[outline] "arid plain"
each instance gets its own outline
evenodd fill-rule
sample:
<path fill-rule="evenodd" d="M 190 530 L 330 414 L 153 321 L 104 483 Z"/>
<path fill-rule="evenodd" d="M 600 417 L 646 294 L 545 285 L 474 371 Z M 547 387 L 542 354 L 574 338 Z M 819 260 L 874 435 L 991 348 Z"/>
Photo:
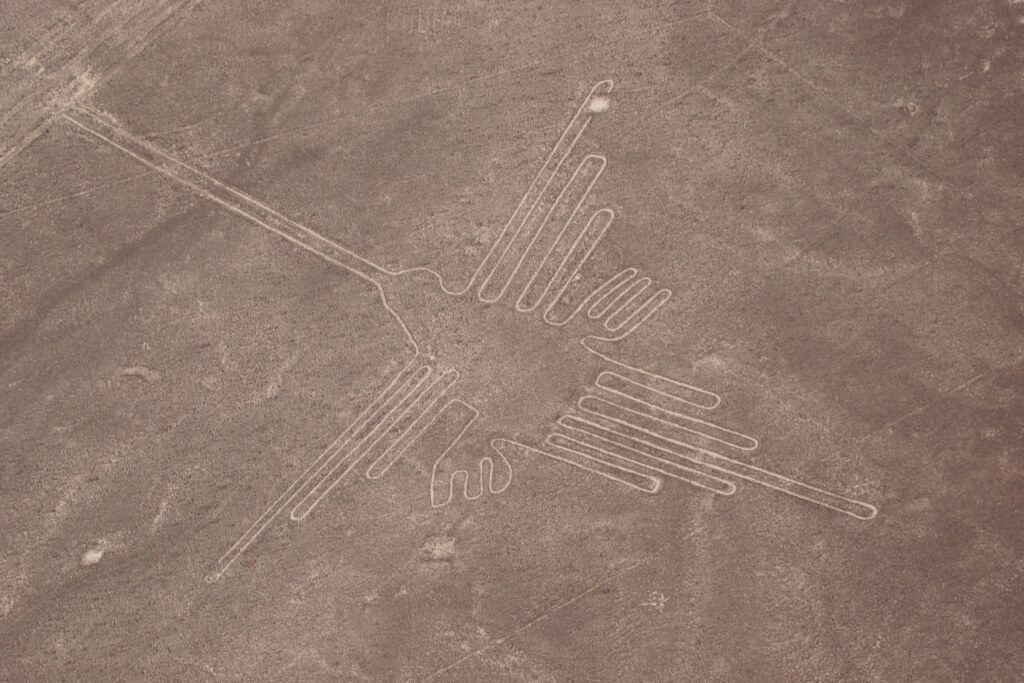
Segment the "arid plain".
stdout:
<path fill-rule="evenodd" d="M 6 1 L 0 14 L 0 680 L 1020 680 L 1024 659 L 1024 4 L 1018 0 L 963 1 L 313 2 L 158 0 Z"/>

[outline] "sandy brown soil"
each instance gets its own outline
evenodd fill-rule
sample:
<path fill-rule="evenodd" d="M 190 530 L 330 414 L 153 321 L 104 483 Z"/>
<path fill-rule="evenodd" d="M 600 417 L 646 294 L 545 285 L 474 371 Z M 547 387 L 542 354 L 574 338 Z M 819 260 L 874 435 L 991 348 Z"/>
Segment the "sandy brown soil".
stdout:
<path fill-rule="evenodd" d="M 815 2 L 313 2 L 151 0 L 13 1 L 0 14 L 0 680 L 1022 680 L 1024 641 L 1024 6 L 1018 0 Z M 564 315 L 625 268 L 672 296 L 622 341 L 581 345 L 613 317 L 579 314 L 564 327 L 515 308 L 515 296 L 483 302 L 471 286 L 570 121 L 587 125 L 538 207 L 566 189 L 551 215 L 585 236 L 591 215 L 615 218 L 550 312 Z M 302 474 L 412 363 L 434 380 L 459 374 L 435 407 L 454 401 L 418 440 L 368 480 L 373 449 L 300 521 L 296 504 L 321 481 Z M 600 421 L 601 373 L 631 373 L 609 359 L 700 389 L 659 381 L 666 411 L 651 430 L 674 437 L 647 467 L 545 458 L 567 418 Z M 472 501 L 447 486 L 488 456 L 495 467 L 489 488 Z M 531 249 L 508 281 L 517 296 L 545 254 Z M 259 535 L 244 535 L 269 507 L 281 510 Z M 537 244 L 563 245 L 544 223 Z M 297 479 L 302 493 L 273 506 Z M 480 416 L 447 452 L 472 411 Z"/>

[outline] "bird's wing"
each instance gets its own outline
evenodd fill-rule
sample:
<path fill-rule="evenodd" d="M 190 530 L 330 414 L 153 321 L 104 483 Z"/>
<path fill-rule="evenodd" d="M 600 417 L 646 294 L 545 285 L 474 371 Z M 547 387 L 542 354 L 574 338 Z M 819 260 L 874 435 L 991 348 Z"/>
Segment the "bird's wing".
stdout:
<path fill-rule="evenodd" d="M 629 334 L 669 299 L 670 290 L 653 288 L 651 278 L 639 277 L 636 268 L 626 268 L 610 278 L 580 301 L 570 295 L 584 265 L 592 256 L 614 220 L 616 214 L 607 207 L 592 212 L 586 203 L 608 160 L 602 155 L 588 154 L 579 159 L 577 144 L 594 118 L 607 110 L 612 81 L 601 81 L 594 86 L 578 109 L 470 281 L 469 289 L 484 302 L 492 303 L 504 299 L 513 301 L 518 311 L 525 314 L 536 312 L 548 323 L 561 326 L 584 311 L 593 324 L 585 333 L 621 336 Z"/>
<path fill-rule="evenodd" d="M 338 436 L 243 534 L 219 560 L 215 571 L 208 579 L 216 580 L 254 543 L 268 526 L 286 510 L 293 521 L 304 520 L 335 487 L 361 463 L 369 463 L 368 478 L 380 477 L 426 429 L 443 406 L 448 391 L 458 378 L 458 372 L 438 368 L 418 357 L 412 359 L 369 404 L 343 433 Z"/>
<path fill-rule="evenodd" d="M 560 416 L 542 444 L 533 446 L 506 439 L 495 439 L 491 445 L 506 458 L 525 451 L 558 460 L 648 493 L 658 493 L 665 478 L 678 480 L 721 495 L 730 495 L 736 491 L 736 479 L 756 484 L 862 519 L 870 519 L 877 513 L 874 507 L 748 463 L 749 457 L 760 446 L 757 439 L 708 420 L 706 414 L 720 403 L 717 394 L 624 364 L 613 361 L 584 392 L 573 409 Z"/>

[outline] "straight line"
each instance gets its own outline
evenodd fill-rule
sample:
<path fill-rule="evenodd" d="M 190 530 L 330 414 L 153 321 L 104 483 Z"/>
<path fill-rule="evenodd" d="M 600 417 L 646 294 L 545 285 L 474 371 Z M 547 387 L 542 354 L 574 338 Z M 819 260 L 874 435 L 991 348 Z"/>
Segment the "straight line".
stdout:
<path fill-rule="evenodd" d="M 501 637 L 485 646 L 458 659 L 420 680 L 427 681 L 451 670 L 467 660 L 474 658 L 520 634 L 552 615 L 572 605 L 587 595 L 632 571 L 641 565 L 648 563 L 657 556 L 659 551 L 655 551 L 648 559 L 635 561 L 606 579 L 592 586 L 532 618 Z M 700 529 L 694 529 L 679 540 L 680 543 L 690 540 L 700 533 Z"/>
<path fill-rule="evenodd" d="M 900 423 L 924 411 L 945 399 L 969 387 L 979 381 L 1006 367 L 1012 366 L 1012 363 L 1005 366 L 992 368 L 984 372 L 977 374 L 956 387 L 948 391 L 941 394 L 936 398 L 923 404 L 892 420 L 881 427 L 870 432 L 856 441 L 855 444 L 859 444 L 873 437 L 879 433 L 890 429 Z"/>
<path fill-rule="evenodd" d="M 129 184 L 141 179 L 157 175 L 156 171 L 146 171 L 88 187 L 75 192 L 24 206 L 17 207 L 0 213 L 0 218 L 18 214 L 61 203 L 108 188 Z"/>
<path fill-rule="evenodd" d="M 576 594 L 568 599 L 559 603 L 529 620 L 501 637 L 437 670 L 420 680 L 428 681 L 455 668 L 467 660 L 472 659 L 502 644 L 511 638 L 525 631 L 556 613 L 572 605 L 591 593 L 609 584 L 643 564 L 645 560 L 641 560 L 632 563 L 605 579 Z M 695 532 L 683 540 L 688 540 Z"/>
<path fill-rule="evenodd" d="M 391 307 L 380 279 L 394 274 L 311 229 L 290 219 L 247 194 L 223 183 L 163 151 L 158 147 L 141 139 L 92 111 L 84 108 L 76 108 L 62 117 L 70 123 L 207 199 L 220 205 L 229 211 L 313 254 L 365 280 L 376 288 L 382 305 L 402 330 L 417 356 L 419 347 L 402 317 Z M 97 130 L 78 118 L 85 117 L 102 130 Z"/>
<path fill-rule="evenodd" d="M 202 0 L 149 0 L 131 7 L 128 14 L 113 12 L 122 1 L 115 0 L 101 10 L 65 44 L 59 43 L 52 49 L 67 48 L 74 51 L 71 57 L 38 80 L 38 85 L 1 115 L 0 122 L 12 124 L 13 134 L 10 139 L 1 141 L 0 167 L 13 159 L 53 125 L 54 121 L 149 45 L 161 36 L 164 25 L 173 20 L 182 21 Z M 119 15 L 107 21 L 108 14 Z M 17 84 L 23 84 L 29 79 L 23 79 Z M 26 122 L 30 128 L 24 130 Z"/>
<path fill-rule="evenodd" d="M 160 148 L 137 137 L 91 110 L 76 108 L 62 116 L 65 120 L 154 170 L 261 227 L 374 284 L 386 273 L 381 267 L 307 227 L 290 219 L 247 194 L 221 182 L 165 152 Z"/>
<path fill-rule="evenodd" d="M 865 126 L 875 135 L 881 137 L 879 133 L 872 128 L 862 119 L 851 112 L 834 100 L 831 93 L 816 84 L 798 71 L 779 55 L 763 45 L 763 37 L 759 36 L 751 37 L 715 12 L 711 9 L 708 14 L 738 37 L 749 41 L 747 48 L 754 49 L 770 60 L 778 65 L 803 84 L 818 94 L 823 96 L 826 100 L 852 119 Z"/>
<path fill-rule="evenodd" d="M 209 152 L 198 153 L 196 158 L 200 160 L 213 159 L 224 155 L 267 143 L 282 137 L 302 134 L 350 118 L 361 117 L 378 110 L 401 106 L 409 103 L 456 91 L 469 84 L 515 73 L 534 69 L 548 62 L 582 53 L 597 47 L 615 44 L 652 35 L 672 26 L 708 18 L 708 12 L 702 12 L 659 25 L 657 29 L 646 33 L 638 32 L 607 40 L 596 40 L 579 46 L 562 54 L 538 60 L 532 60 L 521 65 L 470 77 L 447 86 L 416 95 L 373 105 L 365 109 L 337 117 L 328 118 L 259 139 Z M 0 214 L 3 217 L 68 200 L 109 187 L 129 183 L 154 174 L 146 173 L 131 177 L 85 188 L 77 192 L 26 206 L 15 207 Z M 214 111 L 214 115 L 230 108 L 226 106 Z M 156 135 L 151 133 L 143 133 L 142 137 Z"/>
<path fill-rule="evenodd" d="M 728 21 L 709 8 L 707 14 L 719 22 L 738 37 L 751 40 L 748 47 L 757 50 L 765 57 L 779 66 L 834 107 L 868 131 L 882 144 L 891 147 L 895 144 L 903 147 L 903 141 L 897 137 L 891 139 L 872 126 L 869 121 L 841 104 L 835 98 L 834 93 L 818 85 L 812 80 L 800 72 L 781 56 L 764 45 L 762 36 L 752 38 Z M 905 161 L 917 166 L 948 186 L 961 196 L 974 202 L 976 198 L 956 181 L 936 170 L 932 163 L 916 156 L 906 149 L 898 149 L 895 153 Z M 950 244 L 956 244 L 968 238 L 968 236 L 962 236 Z M 875 100 L 871 100 L 876 104 L 882 104 Z M 781 15 L 776 19 L 782 19 Z"/>

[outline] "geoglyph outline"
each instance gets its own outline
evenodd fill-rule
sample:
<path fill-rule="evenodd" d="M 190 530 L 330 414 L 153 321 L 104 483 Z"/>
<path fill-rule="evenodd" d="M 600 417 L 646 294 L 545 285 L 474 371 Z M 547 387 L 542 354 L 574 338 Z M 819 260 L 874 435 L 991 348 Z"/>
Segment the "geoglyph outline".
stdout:
<path fill-rule="evenodd" d="M 758 449 L 759 440 L 681 411 L 712 411 L 723 402 L 719 394 L 613 359 L 593 344 L 624 340 L 650 318 L 672 297 L 667 287 L 649 294 L 652 280 L 630 266 L 609 277 L 560 318 L 553 315 L 616 217 L 611 208 L 596 209 L 574 237 L 569 231 L 608 163 L 604 155 L 588 154 L 580 162 L 545 213 L 541 203 L 595 115 L 605 109 L 614 83 L 604 79 L 591 88 L 491 247 L 462 289 L 448 289 L 438 271 L 425 267 L 390 270 L 292 220 L 244 192 L 224 184 L 127 131 L 109 117 L 79 105 L 62 116 L 68 122 L 232 212 L 376 286 L 384 308 L 402 328 L 414 356 L 360 414 L 250 526 L 220 559 L 207 580 L 217 581 L 289 505 L 291 521 L 302 521 L 361 463 L 369 458 L 366 478 L 379 479 L 448 410 L 462 409 L 469 419 L 435 461 L 431 476 L 431 506 L 440 508 L 452 502 L 458 489 L 469 500 L 507 490 L 513 475 L 509 456 L 514 451 L 542 455 L 647 493 L 658 493 L 667 477 L 722 495 L 733 495 L 737 486 L 727 476 L 743 479 L 863 520 L 876 516 L 877 508 L 718 453 L 722 448 L 748 453 Z M 580 177 L 586 178 L 585 188 L 554 237 L 513 303 L 517 313 L 531 313 L 540 307 L 539 321 L 560 328 L 585 311 L 588 318 L 600 321 L 609 336 L 584 336 L 579 343 L 608 365 L 571 412 L 560 417 L 540 447 L 498 437 L 490 441 L 492 453 L 479 456 L 478 486 L 471 487 L 471 472 L 464 468 L 448 473 L 447 496 L 438 496 L 439 466 L 481 413 L 472 404 L 448 396 L 460 377 L 457 369 L 432 366 L 401 316 L 389 305 L 381 278 L 417 273 L 428 274 L 444 294 L 457 297 L 469 294 L 485 305 L 504 299 L 554 214 Z M 508 476 L 496 485 L 494 454 L 500 458 Z"/>

